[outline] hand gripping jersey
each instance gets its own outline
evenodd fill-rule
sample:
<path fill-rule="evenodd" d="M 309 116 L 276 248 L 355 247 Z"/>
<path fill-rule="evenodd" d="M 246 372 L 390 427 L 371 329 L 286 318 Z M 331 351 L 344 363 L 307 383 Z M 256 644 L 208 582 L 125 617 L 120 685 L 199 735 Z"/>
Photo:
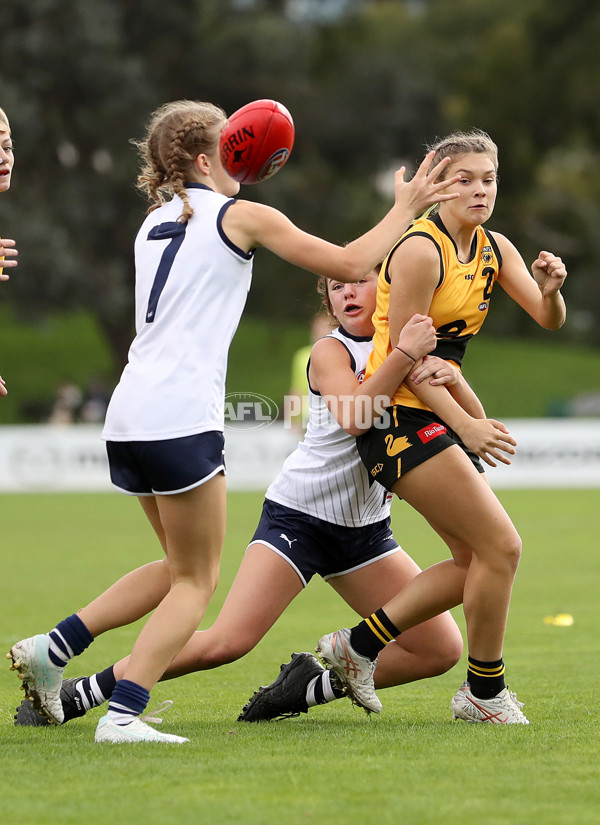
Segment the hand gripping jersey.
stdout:
<path fill-rule="evenodd" d="M 389 332 L 389 307 L 391 282 L 388 270 L 389 262 L 395 250 L 408 238 L 415 235 L 428 238 L 435 246 L 439 254 L 440 274 L 428 314 L 432 317 L 436 331 L 438 343 L 432 354 L 453 362 L 460 368 L 468 341 L 480 330 L 488 311 L 492 290 L 502 264 L 501 256 L 494 238 L 479 225 L 476 230 L 468 263 L 459 262 L 457 247 L 438 215 L 417 220 L 392 249 L 385 260 L 378 279 L 377 304 L 373 320 L 375 326 L 374 349 L 367 366 L 366 377 L 374 373 L 391 352 Z M 427 409 L 403 383 L 392 399 L 392 404 Z"/>
<path fill-rule="evenodd" d="M 209 431 L 222 431 L 224 427 L 224 397 L 228 350 L 245 304 L 251 281 L 253 256 L 236 247 L 224 234 L 221 223 L 224 214 L 234 201 L 199 184 L 186 185 L 194 213 L 187 224 L 177 222 L 184 205 L 178 196 L 149 214 L 138 233 L 135 244 L 136 288 L 136 336 L 129 351 L 128 362 L 112 397 L 106 416 L 103 438 L 113 441 L 150 441 L 177 438 Z"/>
<path fill-rule="evenodd" d="M 370 477 L 358 454 L 355 438 L 342 429 L 330 412 L 320 393 L 309 387 L 309 421 L 304 439 L 286 460 L 279 474 L 266 491 L 265 497 L 280 504 L 337 525 L 356 527 L 381 521 L 390 515 L 392 495 Z M 348 351 L 355 374 L 361 380 L 364 376 L 365 366 L 372 348 L 372 339 L 352 336 L 342 328 L 337 328 L 328 336 L 341 342 Z"/>

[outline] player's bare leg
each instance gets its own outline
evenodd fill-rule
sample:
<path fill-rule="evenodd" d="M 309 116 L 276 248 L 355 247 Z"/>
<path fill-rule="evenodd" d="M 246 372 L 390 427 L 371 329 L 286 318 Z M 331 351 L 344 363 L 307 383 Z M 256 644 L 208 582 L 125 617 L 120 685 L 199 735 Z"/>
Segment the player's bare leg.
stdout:
<path fill-rule="evenodd" d="M 463 647 L 462 637 L 457 624 L 448 612 L 444 612 L 416 626 L 397 637 L 396 644 L 387 646 L 378 657 L 374 678 L 376 689 L 391 687 L 438 675 L 447 671 L 459 661 Z M 419 566 L 401 549 L 396 553 L 344 576 L 331 578 L 327 581 L 360 616 L 368 616 L 404 589 L 412 579 L 421 572 Z M 456 605 L 461 602 L 465 570 L 456 569 L 453 561 L 449 560 L 436 565 L 440 576 L 447 577 L 456 574 Z"/>
<path fill-rule="evenodd" d="M 465 579 L 463 605 L 466 620 L 469 651 L 472 656 L 485 662 L 501 658 L 512 587 L 520 557 L 521 542 L 517 532 L 496 496 L 459 447 L 450 447 L 412 470 L 395 485 L 394 491 L 424 516 L 433 528 L 447 537 L 453 554 L 469 546 L 472 552 Z M 403 630 L 432 615 L 431 611 L 453 600 L 455 584 L 450 578 L 444 587 L 433 567 L 417 576 L 396 599 L 386 606 L 386 612 L 397 627 Z M 459 567 L 465 564 L 466 558 L 457 558 Z M 433 597 L 430 586 L 433 582 L 435 586 Z"/>

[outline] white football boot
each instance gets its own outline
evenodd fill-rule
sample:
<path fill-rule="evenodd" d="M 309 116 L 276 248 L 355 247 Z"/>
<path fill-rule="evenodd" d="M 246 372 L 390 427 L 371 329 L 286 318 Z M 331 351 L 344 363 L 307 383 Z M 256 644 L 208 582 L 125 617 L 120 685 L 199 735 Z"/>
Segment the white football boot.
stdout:
<path fill-rule="evenodd" d="M 470 722 L 500 724 L 521 724 L 528 725 L 529 721 L 522 712 L 523 703 L 517 700 L 516 694 L 505 688 L 496 696 L 490 699 L 481 699 L 474 696 L 471 691 L 469 683 L 465 682 L 451 701 L 451 707 L 454 719 L 460 719 Z"/>
<path fill-rule="evenodd" d="M 324 662 L 330 666 L 338 676 L 341 682 L 348 688 L 348 692 L 354 703 L 364 708 L 368 712 L 380 713 L 382 706 L 375 692 L 374 681 L 374 675 L 377 659 L 373 661 L 357 653 L 350 644 L 350 631 L 348 627 L 323 636 L 319 641 L 316 650 Z"/>

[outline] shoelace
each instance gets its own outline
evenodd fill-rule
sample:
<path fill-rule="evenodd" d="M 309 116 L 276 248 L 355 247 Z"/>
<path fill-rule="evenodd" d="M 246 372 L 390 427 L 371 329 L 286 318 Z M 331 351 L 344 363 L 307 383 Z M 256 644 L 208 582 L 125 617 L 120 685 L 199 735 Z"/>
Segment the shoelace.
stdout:
<path fill-rule="evenodd" d="M 523 709 L 524 703 L 519 701 L 515 692 L 513 692 L 509 691 L 509 695 L 511 699 L 519 709 Z"/>
<path fill-rule="evenodd" d="M 522 709 L 524 705 L 524 703 L 519 701 L 515 692 L 511 691 L 509 685 L 507 685 L 506 688 L 509 694 L 510 699 L 511 699 L 516 706 L 520 709 Z"/>
<path fill-rule="evenodd" d="M 162 717 L 156 715 L 169 709 L 173 704 L 173 700 L 165 700 L 148 713 L 140 716 L 139 719 L 144 722 L 150 724 L 162 724 Z"/>

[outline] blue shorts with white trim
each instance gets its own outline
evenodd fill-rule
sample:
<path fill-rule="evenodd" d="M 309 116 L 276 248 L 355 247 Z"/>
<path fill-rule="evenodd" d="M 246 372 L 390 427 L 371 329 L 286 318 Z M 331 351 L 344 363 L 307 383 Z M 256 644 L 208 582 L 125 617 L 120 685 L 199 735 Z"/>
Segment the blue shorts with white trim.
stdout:
<path fill-rule="evenodd" d="M 135 441 L 123 442 L 107 441 L 106 445 L 112 484 L 121 491 L 131 495 L 143 496 L 156 495 L 168 495 L 182 493 L 201 485 L 220 472 L 225 473 L 224 446 L 223 432 L 211 431 L 184 437 L 155 441 Z"/>
<path fill-rule="evenodd" d="M 390 518 L 372 524 L 356 527 L 340 526 L 279 504 L 265 498 L 261 518 L 251 543 L 260 543 L 269 547 L 285 559 L 295 570 L 305 586 L 315 573 L 326 579 L 346 574 L 372 563 L 401 549 L 393 537 L 390 525 Z"/>

